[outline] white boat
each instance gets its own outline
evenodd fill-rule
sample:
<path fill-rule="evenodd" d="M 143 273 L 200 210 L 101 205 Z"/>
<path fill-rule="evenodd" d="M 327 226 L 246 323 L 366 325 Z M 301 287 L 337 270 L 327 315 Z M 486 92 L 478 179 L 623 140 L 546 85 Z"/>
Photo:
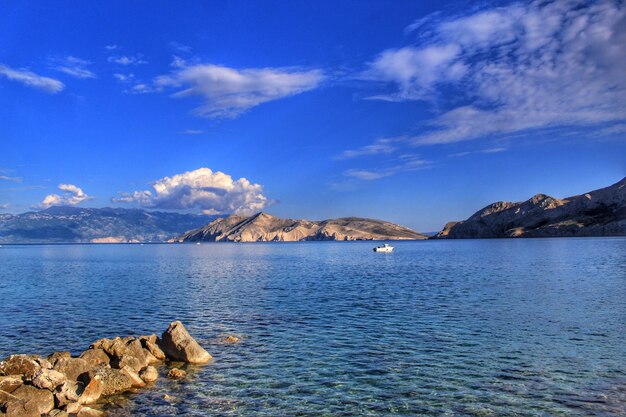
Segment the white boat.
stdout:
<path fill-rule="evenodd" d="M 392 252 L 394 249 L 394 247 L 388 244 L 383 244 L 383 245 L 375 247 L 373 250 L 376 252 Z"/>

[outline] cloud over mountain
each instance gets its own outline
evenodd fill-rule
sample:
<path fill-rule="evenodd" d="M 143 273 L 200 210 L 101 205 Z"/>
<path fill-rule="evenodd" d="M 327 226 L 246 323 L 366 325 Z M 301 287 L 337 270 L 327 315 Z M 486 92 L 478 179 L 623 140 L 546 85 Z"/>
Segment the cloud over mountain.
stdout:
<path fill-rule="evenodd" d="M 80 188 L 72 184 L 59 184 L 58 188 L 66 193 L 61 194 L 50 194 L 45 197 L 42 202 L 35 206 L 32 207 L 36 208 L 43 209 L 55 206 L 69 205 L 72 206 L 87 200 L 93 199 L 93 197 L 89 196 Z"/>
<path fill-rule="evenodd" d="M 172 209 L 186 209 L 199 208 L 206 214 L 234 213 L 239 214 L 247 214 L 259 211 L 268 205 L 269 201 L 263 193 L 263 187 L 258 184 L 254 184 L 245 178 L 235 180 L 229 175 L 219 171 L 213 171 L 208 168 L 200 168 L 195 170 L 159 179 L 153 183 L 152 190 L 136 191 L 132 193 L 122 193 L 120 197 L 112 198 L 112 202 L 136 203 L 140 206 L 149 208 Z"/>

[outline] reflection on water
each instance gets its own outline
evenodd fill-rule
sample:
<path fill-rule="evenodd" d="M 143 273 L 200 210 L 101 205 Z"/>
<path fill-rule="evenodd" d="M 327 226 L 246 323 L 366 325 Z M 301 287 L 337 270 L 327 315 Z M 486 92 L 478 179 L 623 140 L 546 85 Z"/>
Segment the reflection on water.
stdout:
<path fill-rule="evenodd" d="M 55 349 L 80 352 L 98 337 L 162 332 L 173 319 L 180 319 L 215 358 L 205 367 L 189 369 L 191 375 L 181 383 L 161 378 L 154 388 L 116 400 L 108 408 L 112 415 L 166 416 L 170 415 L 313 416 L 361 415 L 506 416 L 614 416 L 626 414 L 626 238 L 592 239 L 560 239 L 398 242 L 394 254 L 377 254 L 371 251 L 372 243 L 329 243 L 161 245 L 3 246 L 0 251 L 0 357 L 19 352 L 48 353 Z M 226 334 L 242 335 L 241 343 L 225 344 L 219 341 Z"/>

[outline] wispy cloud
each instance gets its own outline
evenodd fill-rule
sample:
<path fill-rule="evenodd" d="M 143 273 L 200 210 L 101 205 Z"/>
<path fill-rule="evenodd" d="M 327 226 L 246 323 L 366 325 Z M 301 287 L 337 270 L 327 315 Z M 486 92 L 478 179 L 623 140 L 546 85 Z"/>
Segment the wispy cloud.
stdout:
<path fill-rule="evenodd" d="M 125 74 L 121 73 L 115 73 L 114 72 L 113 77 L 120 82 L 124 83 L 128 83 L 134 81 L 136 76 L 132 73 Z"/>
<path fill-rule="evenodd" d="M 170 88 L 180 88 L 173 96 L 179 98 L 198 96 L 203 99 L 204 104 L 194 110 L 196 115 L 212 118 L 233 118 L 254 107 L 264 103 L 298 94 L 318 87 L 325 78 L 321 70 L 301 70 L 290 68 L 267 68 L 237 69 L 208 64 L 198 64 L 189 66 L 182 66 L 170 74 L 159 77 L 155 80 L 155 88 L 159 89 Z"/>
<path fill-rule="evenodd" d="M 91 62 L 72 56 L 68 56 L 63 58 L 55 58 L 50 60 L 52 68 L 58 71 L 69 75 L 73 77 L 81 79 L 96 78 L 96 74 L 88 69 L 87 68 L 91 63 Z"/>
<path fill-rule="evenodd" d="M 362 169 L 349 169 L 344 171 L 343 175 L 349 177 L 367 181 L 375 180 L 395 175 L 399 173 L 415 171 L 427 168 L 431 166 L 432 162 L 421 158 L 417 155 L 410 154 L 406 154 L 400 156 L 395 164 L 386 167 Z"/>
<path fill-rule="evenodd" d="M 61 81 L 48 77 L 42 76 L 30 71 L 23 69 L 13 69 L 5 64 L 0 64 L 0 75 L 6 77 L 7 79 L 21 83 L 27 86 L 35 88 L 53 94 L 58 93 L 66 87 Z"/>
<path fill-rule="evenodd" d="M 112 202 L 135 203 L 144 207 L 167 209 L 188 209 L 197 208 L 206 213 L 214 214 L 225 213 L 250 213 L 258 211 L 267 206 L 270 202 L 263 193 L 263 187 L 258 184 L 253 184 L 245 178 L 235 180 L 229 175 L 219 171 L 213 171 L 208 168 L 200 168 L 195 170 L 159 179 L 152 186 L 152 190 L 136 191 L 132 193 L 121 193 L 121 196 L 112 198 Z"/>
<path fill-rule="evenodd" d="M 598 130 L 592 133 L 593 136 L 605 136 L 620 135 L 626 137 L 626 123 L 617 123 Z"/>
<path fill-rule="evenodd" d="M 118 45 L 112 44 L 110 45 L 105 45 L 105 47 L 104 48 L 109 51 L 115 50 L 118 49 Z"/>
<path fill-rule="evenodd" d="M 48 208 L 53 206 L 70 205 L 76 205 L 84 201 L 93 199 L 93 197 L 88 195 L 80 188 L 72 184 L 59 184 L 58 188 L 66 193 L 61 194 L 49 194 L 37 205 L 33 206 L 33 208 L 42 209 Z"/>
<path fill-rule="evenodd" d="M 367 156 L 383 154 L 388 154 L 392 153 L 397 150 L 397 146 L 394 140 L 385 138 L 382 138 L 369 145 L 364 146 L 356 149 L 343 151 L 343 152 L 335 157 L 335 159 L 347 159 L 359 157 L 363 156 Z"/>
<path fill-rule="evenodd" d="M 21 182 L 23 178 L 19 177 L 15 177 L 3 175 L 0 175 L 0 181 L 6 181 L 17 182 Z"/>
<path fill-rule="evenodd" d="M 207 133 L 203 130 L 195 129 L 187 129 L 185 130 L 180 132 L 180 134 L 187 135 L 201 135 Z"/>
<path fill-rule="evenodd" d="M 417 31 L 417 44 L 384 51 L 359 76 L 392 87 L 370 98 L 395 101 L 414 100 L 431 100 L 437 103 L 436 109 L 445 109 L 422 126 L 422 133 L 406 138 L 406 142 L 415 146 L 448 143 L 559 126 L 585 126 L 626 120 L 626 10 L 620 3 L 607 0 L 595 2 L 566 1 L 548 2 L 532 1 L 485 9 L 466 15 L 451 17 L 433 16 L 415 23 L 410 29 Z"/>
<path fill-rule="evenodd" d="M 2 203 L 4 204 L 0 204 L 0 210 L 5 210 L 9 208 L 10 208 L 10 204 L 8 203 Z"/>
<path fill-rule="evenodd" d="M 490 148 L 473 151 L 467 151 L 454 153 L 447 155 L 450 157 L 459 157 L 471 155 L 476 154 L 488 154 L 499 153 L 507 151 L 508 149 L 504 147 L 493 147 L 495 148 Z"/>
<path fill-rule="evenodd" d="M 137 65 L 146 64 L 149 62 L 144 59 L 142 54 L 138 54 L 134 55 L 121 55 L 111 56 L 107 58 L 108 62 L 109 62 L 124 66 Z"/>

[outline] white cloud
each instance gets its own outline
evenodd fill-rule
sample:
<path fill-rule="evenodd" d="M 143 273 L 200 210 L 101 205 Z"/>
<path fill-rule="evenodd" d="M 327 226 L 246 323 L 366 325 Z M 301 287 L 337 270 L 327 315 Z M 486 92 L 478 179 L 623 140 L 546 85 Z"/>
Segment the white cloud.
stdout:
<path fill-rule="evenodd" d="M 113 76 L 115 79 L 121 82 L 126 83 L 133 81 L 135 78 L 134 74 L 132 73 L 126 74 L 118 73 L 114 73 Z"/>
<path fill-rule="evenodd" d="M 335 157 L 335 159 L 346 159 L 358 157 L 392 153 L 397 150 L 397 146 L 394 144 L 394 140 L 390 139 L 383 138 L 376 141 L 372 144 L 356 149 L 343 151 L 342 153 Z"/>
<path fill-rule="evenodd" d="M 360 76 L 364 78 L 393 85 L 393 90 L 371 97 L 386 100 L 434 100 L 443 111 L 422 126 L 424 132 L 404 140 L 414 146 L 448 143 L 559 126 L 580 127 L 619 122 L 626 118 L 626 9 L 618 2 L 608 1 L 588 2 L 564 0 L 565 1 L 516 3 L 503 7 L 486 9 L 463 16 L 422 20 L 415 25 L 419 31 L 417 45 L 383 51 Z"/>
<path fill-rule="evenodd" d="M 38 208 L 45 209 L 53 206 L 68 205 L 75 205 L 88 200 L 93 199 L 93 197 L 89 196 L 80 188 L 72 184 L 59 184 L 58 188 L 66 193 L 60 194 L 50 194 L 45 197 L 42 202 L 32 208 Z"/>
<path fill-rule="evenodd" d="M 96 78 L 96 74 L 86 68 L 86 67 L 91 64 L 90 62 L 73 56 L 68 56 L 63 58 L 51 60 L 52 68 L 58 71 L 80 79 Z"/>
<path fill-rule="evenodd" d="M 176 70 L 171 74 L 159 77 L 155 81 L 155 88 L 160 89 L 168 87 L 173 88 L 183 88 L 172 95 L 179 98 L 195 96 L 201 97 L 205 103 L 194 110 L 197 115 L 213 118 L 234 118 L 249 109 L 263 103 L 298 94 L 318 87 L 325 77 L 320 70 L 312 70 L 304 71 L 286 68 L 256 68 L 239 70 L 222 66 L 207 64 L 198 65 L 184 66 Z M 183 65 L 182 61 L 177 65 Z"/>
<path fill-rule="evenodd" d="M 33 72 L 23 69 L 15 70 L 3 64 L 0 64 L 0 74 L 10 80 L 19 82 L 27 86 L 39 89 L 49 93 L 57 93 L 63 90 L 65 86 L 61 81 L 51 78 L 39 75 Z"/>
<path fill-rule="evenodd" d="M 10 204 L 8 203 L 3 203 L 5 204 L 0 204 L 0 210 L 5 210 L 9 208 L 10 208 Z"/>
<path fill-rule="evenodd" d="M 504 147 L 496 147 L 492 148 L 488 148 L 474 151 L 467 151 L 453 153 L 447 156 L 451 157 L 461 157 L 469 155 L 478 154 L 488 154 L 499 153 L 507 151 L 508 149 Z"/>
<path fill-rule="evenodd" d="M 397 163 L 391 166 L 373 169 L 350 169 L 343 172 L 344 176 L 355 178 L 361 180 L 369 181 L 391 176 L 404 172 L 409 172 L 427 168 L 431 165 L 430 161 L 422 159 L 417 155 L 409 154 L 399 156 Z"/>
<path fill-rule="evenodd" d="M 187 129 L 185 130 L 180 132 L 180 134 L 187 135 L 199 135 L 207 133 L 203 130 L 195 129 Z"/>
<path fill-rule="evenodd" d="M 114 50 L 115 50 L 119 47 L 118 46 L 113 44 L 111 45 L 105 45 L 105 47 L 104 48 L 109 51 Z"/>
<path fill-rule="evenodd" d="M 271 203 L 263 193 L 263 187 L 258 184 L 253 184 L 245 178 L 234 180 L 231 176 L 219 171 L 213 171 L 208 168 L 200 168 L 195 170 L 160 179 L 154 182 L 152 190 L 136 191 L 132 193 L 122 193 L 120 197 L 112 198 L 113 202 L 135 203 L 143 207 L 167 209 L 187 209 L 200 208 L 203 212 L 212 214 L 223 213 L 230 213 L 247 214 L 259 211 Z"/>
<path fill-rule="evenodd" d="M 130 56 L 123 55 L 121 56 L 112 56 L 108 57 L 108 62 L 109 62 L 125 66 L 134 65 L 147 64 L 148 62 L 143 59 L 143 55 L 137 54 L 138 55 Z"/>
<path fill-rule="evenodd" d="M 21 182 L 23 178 L 19 177 L 13 177 L 4 175 L 0 175 L 0 181 L 4 181 Z"/>

